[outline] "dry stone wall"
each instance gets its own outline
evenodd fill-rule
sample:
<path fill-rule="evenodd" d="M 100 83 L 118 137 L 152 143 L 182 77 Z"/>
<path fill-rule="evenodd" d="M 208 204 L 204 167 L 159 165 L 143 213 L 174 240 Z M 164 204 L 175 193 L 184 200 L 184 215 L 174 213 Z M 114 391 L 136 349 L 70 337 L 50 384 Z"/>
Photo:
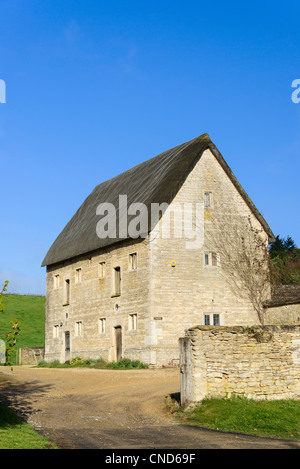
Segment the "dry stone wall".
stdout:
<path fill-rule="evenodd" d="M 299 325 L 300 323 L 300 299 L 292 301 L 294 300 L 288 301 L 286 300 L 270 302 L 270 303 L 265 305 L 264 310 L 265 325 L 271 324 L 272 325 L 290 324 Z"/>
<path fill-rule="evenodd" d="M 300 325 L 294 325 L 284 326 L 226 327 L 197 326 L 186 331 L 186 338 L 180 339 L 181 357 L 180 361 L 181 373 L 181 399 L 183 405 L 200 401 L 207 397 L 229 397 L 233 395 L 239 395 L 257 399 L 300 399 Z M 187 352 L 187 341 L 189 349 Z"/>
<path fill-rule="evenodd" d="M 18 354 L 18 363 L 21 365 L 37 365 L 38 363 L 44 359 L 44 347 L 24 347 L 19 349 Z"/>

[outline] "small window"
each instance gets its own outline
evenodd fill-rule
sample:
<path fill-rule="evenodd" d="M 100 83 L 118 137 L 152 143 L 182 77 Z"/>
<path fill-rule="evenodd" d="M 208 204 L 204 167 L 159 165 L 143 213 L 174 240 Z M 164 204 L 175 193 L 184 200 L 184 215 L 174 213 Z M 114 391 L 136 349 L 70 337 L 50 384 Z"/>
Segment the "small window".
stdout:
<path fill-rule="evenodd" d="M 129 317 L 129 330 L 136 330 L 137 328 L 137 314 L 130 314 Z"/>
<path fill-rule="evenodd" d="M 53 338 L 58 338 L 59 336 L 59 325 L 54 325 L 53 328 Z"/>
<path fill-rule="evenodd" d="M 219 326 L 220 324 L 220 315 L 218 314 L 204 314 L 204 325 L 208 325 L 208 326 L 212 324 L 215 326 Z"/>
<path fill-rule="evenodd" d="M 136 270 L 137 268 L 137 253 L 133 253 L 129 255 L 129 264 L 130 270 Z"/>
<path fill-rule="evenodd" d="M 217 255 L 215 253 L 211 253 L 212 265 L 213 266 L 217 266 Z"/>
<path fill-rule="evenodd" d="M 119 296 L 121 293 L 121 271 L 120 267 L 115 267 L 114 270 L 114 296 Z"/>
<path fill-rule="evenodd" d="M 104 262 L 100 262 L 99 265 L 99 277 L 102 278 L 105 276 L 106 267 L 106 263 Z"/>
<path fill-rule="evenodd" d="M 64 291 L 65 298 L 64 305 L 69 305 L 70 301 L 70 281 L 71 280 L 67 279 L 65 281 L 65 293 Z"/>
<path fill-rule="evenodd" d="M 216 266 L 218 265 L 217 254 L 215 253 L 209 252 L 211 253 L 205 253 L 204 256 L 204 265 L 207 266 Z"/>
<path fill-rule="evenodd" d="M 60 277 L 59 275 L 55 275 L 54 278 L 54 288 L 57 289 L 59 288 L 60 284 Z"/>
<path fill-rule="evenodd" d="M 219 326 L 220 324 L 220 318 L 219 314 L 213 314 L 213 325 L 215 326 Z"/>
<path fill-rule="evenodd" d="M 75 283 L 80 283 L 82 278 L 82 270 L 83 269 L 80 268 L 76 269 L 75 274 Z"/>
<path fill-rule="evenodd" d="M 205 314 L 204 317 L 204 325 L 210 325 L 210 315 Z"/>
<path fill-rule="evenodd" d="M 99 333 L 101 334 L 105 334 L 106 330 L 106 318 L 100 318 L 99 321 Z"/>
<path fill-rule="evenodd" d="M 75 336 L 81 336 L 82 334 L 82 321 L 77 321 L 75 324 Z"/>
<path fill-rule="evenodd" d="M 209 192 L 205 192 L 204 197 L 204 204 L 206 208 L 211 206 L 211 194 Z"/>

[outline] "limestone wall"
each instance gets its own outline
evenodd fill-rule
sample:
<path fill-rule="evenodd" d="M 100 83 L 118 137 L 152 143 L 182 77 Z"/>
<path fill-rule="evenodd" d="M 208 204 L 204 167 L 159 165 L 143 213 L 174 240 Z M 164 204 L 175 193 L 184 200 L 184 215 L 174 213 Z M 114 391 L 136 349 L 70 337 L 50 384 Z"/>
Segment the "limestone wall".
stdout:
<path fill-rule="evenodd" d="M 149 348 L 145 342 L 149 329 L 149 275 L 148 244 L 143 241 L 135 242 L 131 240 L 110 250 L 104 250 L 56 265 L 48 267 L 47 276 L 45 360 L 52 361 L 56 359 L 63 362 L 67 359 L 78 356 L 84 358 L 103 358 L 110 361 L 117 360 L 116 352 L 115 327 L 122 326 L 122 357 L 149 362 Z M 121 270 L 121 290 L 120 295 L 114 295 L 114 268 L 119 266 Z M 70 293 L 69 304 L 65 303 L 65 280 L 70 279 Z M 137 269 L 131 269 L 130 262 L 130 254 L 137 252 Z M 70 358 L 66 353 L 66 335 L 70 332 Z M 131 314 L 137 314 L 136 330 L 131 327 Z M 81 268 L 81 278 L 76 280 L 76 270 Z M 102 276 L 100 263 L 105 262 L 105 270 Z M 59 275 L 59 286 L 55 284 L 55 275 Z M 105 320 L 105 331 L 101 327 L 101 320 Z"/>
<path fill-rule="evenodd" d="M 18 364 L 21 365 L 36 365 L 41 361 L 44 359 L 44 348 L 42 347 L 23 347 L 19 349 L 18 354 Z"/>
<path fill-rule="evenodd" d="M 171 360 L 178 357 L 178 350 L 177 345 L 179 337 L 183 335 L 185 330 L 195 324 L 204 324 L 204 315 L 209 316 L 211 326 L 215 315 L 219 315 L 220 325 L 238 325 L 259 324 L 257 314 L 249 300 L 236 289 L 232 289 L 222 270 L 222 256 L 217 251 L 218 259 L 217 265 L 205 265 L 204 255 L 212 249 L 208 239 L 208 230 L 211 234 L 216 214 L 217 208 L 226 206 L 229 213 L 234 212 L 236 219 L 242 216 L 253 216 L 245 202 L 210 151 L 206 150 L 175 197 L 172 203 L 162 219 L 151 234 L 150 249 L 150 259 L 152 283 L 151 297 L 152 325 L 155 334 L 151 340 L 151 348 L 158 364 L 162 364 L 166 359 Z M 211 203 L 209 208 L 205 208 L 203 220 L 194 218 L 195 241 L 199 235 L 199 245 L 191 243 L 192 239 L 184 236 L 176 238 L 175 227 L 178 231 L 178 226 L 175 207 L 182 209 L 185 203 L 194 204 L 203 201 L 205 192 L 209 192 L 211 196 Z M 230 240 L 226 250 L 230 251 L 236 249 L 237 245 L 235 226 L 235 220 L 228 219 L 227 233 L 231 232 L 231 236 L 224 237 L 224 244 Z M 163 219 L 170 215 L 171 240 L 163 237 Z M 204 240 L 202 245 L 200 238 L 201 224 L 204 220 Z M 154 321 L 153 317 L 160 317 L 161 321 Z M 217 224 L 216 231 L 221 228 Z"/>
<path fill-rule="evenodd" d="M 182 403 L 185 405 L 191 402 L 198 402 L 207 397 L 229 397 L 233 395 L 240 395 L 256 399 L 273 399 L 300 398 L 300 326 L 256 326 L 251 328 L 243 327 L 218 327 L 200 326 L 189 329 L 184 339 L 180 339 L 181 349 L 181 377 Z"/>
<path fill-rule="evenodd" d="M 293 325 L 300 324 L 300 300 L 290 301 L 282 300 L 284 301 L 277 301 L 271 302 L 267 305 L 265 305 L 264 310 L 265 324 L 278 325 L 282 324 L 286 324 Z"/>

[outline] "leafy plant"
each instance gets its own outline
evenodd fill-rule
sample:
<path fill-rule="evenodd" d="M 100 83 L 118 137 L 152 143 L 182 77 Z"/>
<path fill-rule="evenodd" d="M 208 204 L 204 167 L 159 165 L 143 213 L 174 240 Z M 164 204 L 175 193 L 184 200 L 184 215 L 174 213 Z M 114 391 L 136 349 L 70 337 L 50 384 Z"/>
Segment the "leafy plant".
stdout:
<path fill-rule="evenodd" d="M 21 326 L 20 322 L 16 319 L 13 321 L 9 321 L 12 325 L 10 330 L 9 331 L 5 333 L 4 338 L 5 336 L 6 356 L 6 365 L 12 365 L 12 358 L 14 354 L 15 350 L 15 346 L 17 342 L 17 336 L 19 335 L 20 331 L 20 326 Z M 0 312 L 4 313 L 3 299 L 3 295 L 6 290 L 7 292 L 7 288 L 9 281 L 5 281 L 5 282 L 0 293 Z"/>
<path fill-rule="evenodd" d="M 106 362 L 103 358 L 95 359 L 97 360 L 89 359 L 84 359 L 80 357 L 76 357 L 65 363 L 61 363 L 57 360 L 49 363 L 42 361 L 38 364 L 38 367 L 60 368 L 79 367 L 84 367 L 104 369 L 123 369 L 121 370 L 130 369 L 144 369 L 148 368 L 148 365 L 137 360 L 131 360 L 127 358 L 124 358 L 116 362 Z"/>
<path fill-rule="evenodd" d="M 17 319 L 14 320 L 9 322 L 12 324 L 11 330 L 5 334 L 6 342 L 6 364 L 8 365 L 12 365 L 12 358 L 14 354 L 15 350 L 15 346 L 17 341 L 17 336 L 18 336 L 20 332 L 20 328 L 21 324 L 19 323 Z"/>
<path fill-rule="evenodd" d="M 0 312 L 3 312 L 4 311 L 3 300 L 3 294 L 6 290 L 7 292 L 7 288 L 9 281 L 5 281 L 4 286 L 3 286 L 1 291 L 0 292 Z"/>

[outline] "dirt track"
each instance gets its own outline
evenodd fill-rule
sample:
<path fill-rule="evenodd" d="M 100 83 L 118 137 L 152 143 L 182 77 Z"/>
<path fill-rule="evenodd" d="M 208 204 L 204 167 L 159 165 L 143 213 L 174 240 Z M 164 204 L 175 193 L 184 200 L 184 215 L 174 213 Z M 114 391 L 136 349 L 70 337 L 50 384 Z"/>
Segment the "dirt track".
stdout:
<path fill-rule="evenodd" d="M 27 421 L 39 431 L 62 448 L 69 449 L 133 449 L 144 448 L 167 449 L 244 448 L 255 449 L 300 448 L 300 442 L 276 440 L 207 430 L 177 424 L 167 410 L 165 404 L 165 396 L 180 391 L 178 369 L 138 370 L 119 371 L 109 370 L 69 369 L 48 369 L 20 366 L 14 368 L 13 372 L 3 369 L 0 373 L 0 399 L 4 398 L 26 416 Z"/>

